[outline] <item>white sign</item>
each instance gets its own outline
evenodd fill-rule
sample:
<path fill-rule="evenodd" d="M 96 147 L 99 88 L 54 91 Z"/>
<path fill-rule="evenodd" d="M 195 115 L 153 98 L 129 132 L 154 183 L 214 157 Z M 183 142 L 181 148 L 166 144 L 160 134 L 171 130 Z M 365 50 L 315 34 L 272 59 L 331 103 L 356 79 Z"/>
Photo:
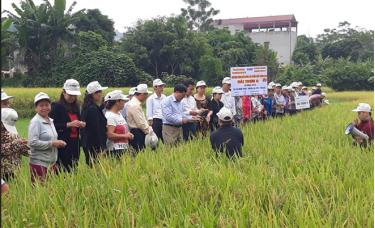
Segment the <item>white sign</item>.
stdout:
<path fill-rule="evenodd" d="M 295 100 L 296 108 L 297 110 L 310 108 L 310 106 L 309 97 L 307 96 L 297 96 L 296 98 L 295 96 Z"/>
<path fill-rule="evenodd" d="M 259 95 L 263 95 L 267 94 L 267 66 L 250 66 L 248 67 L 231 67 L 231 92 L 232 96 L 242 96 Z"/>

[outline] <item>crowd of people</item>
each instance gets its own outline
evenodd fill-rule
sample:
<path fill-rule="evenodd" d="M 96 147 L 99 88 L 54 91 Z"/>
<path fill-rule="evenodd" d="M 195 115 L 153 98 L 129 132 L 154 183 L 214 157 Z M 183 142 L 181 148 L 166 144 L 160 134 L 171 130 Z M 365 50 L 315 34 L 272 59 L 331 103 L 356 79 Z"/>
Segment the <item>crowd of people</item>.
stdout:
<path fill-rule="evenodd" d="M 283 86 L 278 83 L 270 82 L 268 86 L 268 93 L 264 95 L 235 97 L 231 96 L 231 80 L 228 76 L 222 80 L 222 85 L 214 87 L 210 95 L 206 94 L 207 84 L 203 81 L 185 81 L 174 86 L 173 93 L 168 96 L 164 94 L 165 83 L 158 78 L 153 81 L 153 93 L 146 84 L 140 84 L 136 87 L 131 88 L 126 96 L 122 90 L 114 90 L 103 96 L 103 92 L 108 88 L 101 85 L 96 81 L 89 83 L 86 88 L 82 105 L 80 105 L 77 98 L 81 95 L 79 82 L 73 79 L 66 80 L 58 100 L 53 102 L 47 93 L 40 92 L 34 97 L 35 116 L 31 119 L 28 130 L 28 139 L 22 139 L 16 130 L 15 123 L 18 117 L 17 113 L 11 106 L 9 101 L 14 98 L 2 91 L 1 96 L 2 121 L 1 126 L 1 167 L 2 189 L 10 179 L 14 177 L 14 172 L 20 165 L 22 156 L 28 156 L 32 184 L 36 181 L 45 181 L 47 175 L 62 172 L 70 172 L 75 169 L 79 160 L 82 147 L 87 165 L 92 166 L 101 154 L 116 158 L 121 158 L 125 152 L 134 156 L 145 148 L 150 146 L 154 151 L 159 143 L 173 146 L 183 141 L 187 141 L 210 134 L 211 148 L 218 153 L 223 153 L 231 159 L 242 155 L 242 147 L 245 141 L 239 126 L 249 121 L 260 121 L 272 118 L 281 118 L 286 115 L 293 115 L 301 111 L 296 108 L 295 97 L 308 95 L 311 107 L 329 103 L 319 83 L 310 91 L 300 82 L 294 82 L 288 86 Z M 368 127 L 364 122 L 365 117 L 372 121 L 371 114 L 362 118 L 362 113 L 356 124 Z M 145 103 L 146 111 L 142 108 Z"/>

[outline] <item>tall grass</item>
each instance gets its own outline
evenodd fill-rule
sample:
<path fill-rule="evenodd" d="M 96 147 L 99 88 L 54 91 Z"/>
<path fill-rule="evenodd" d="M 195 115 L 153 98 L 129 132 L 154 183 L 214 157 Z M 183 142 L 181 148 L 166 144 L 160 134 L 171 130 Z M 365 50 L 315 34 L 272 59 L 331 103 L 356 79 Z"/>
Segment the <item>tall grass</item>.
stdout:
<path fill-rule="evenodd" d="M 147 150 L 134 158 L 126 156 L 121 160 L 102 159 L 100 163 L 90 170 L 81 159 L 76 173 L 53 176 L 43 185 L 31 186 L 26 158 L 14 182 L 10 182 L 10 193 L 2 197 L 2 223 L 4 227 L 44 226 L 71 227 L 104 227 L 150 227 L 154 226 L 183 227 L 188 226 L 211 227 L 287 226 L 304 227 L 338 226 L 373 227 L 374 201 L 373 149 L 365 150 L 351 146 L 351 139 L 343 134 L 344 128 L 356 115 L 351 111 L 359 101 L 373 104 L 373 93 L 365 92 L 329 93 L 330 105 L 290 117 L 247 125 L 242 128 L 245 136 L 244 157 L 233 162 L 223 157 L 216 158 L 211 150 L 207 138 L 201 139 L 172 148 L 162 146 L 155 152 Z M 17 127 L 21 134 L 25 137 L 28 120 L 20 120 Z"/>

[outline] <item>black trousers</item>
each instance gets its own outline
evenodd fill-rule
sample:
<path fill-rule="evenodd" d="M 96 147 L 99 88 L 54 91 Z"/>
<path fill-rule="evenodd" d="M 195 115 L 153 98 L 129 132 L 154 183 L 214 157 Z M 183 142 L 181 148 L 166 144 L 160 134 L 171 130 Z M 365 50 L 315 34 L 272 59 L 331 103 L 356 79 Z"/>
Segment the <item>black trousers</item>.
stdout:
<path fill-rule="evenodd" d="M 183 137 L 184 141 L 192 140 L 196 135 L 197 128 L 197 124 L 195 123 L 186 123 L 188 124 L 183 124 L 182 127 L 183 133 Z"/>
<path fill-rule="evenodd" d="M 100 149 L 98 148 L 90 147 L 92 148 L 83 147 L 83 148 L 85 155 L 86 164 L 91 167 L 92 167 L 93 163 L 95 163 L 96 162 L 98 158 L 98 154 L 100 153 Z"/>
<path fill-rule="evenodd" d="M 154 118 L 152 124 L 153 131 L 154 131 L 160 141 L 161 140 L 163 143 L 162 130 L 163 124 L 162 119 Z"/>
<path fill-rule="evenodd" d="M 67 146 L 58 150 L 58 158 L 57 163 L 59 166 L 59 168 L 65 171 L 69 172 L 73 169 L 78 165 L 78 163 L 80 155 L 80 149 L 79 141 L 78 137 L 77 139 L 69 139 L 69 141 L 67 141 Z"/>
<path fill-rule="evenodd" d="M 144 132 L 140 129 L 138 129 L 134 128 L 129 131 L 134 135 L 134 136 L 133 140 L 130 141 L 130 145 L 134 148 L 137 153 L 145 148 L 145 136 Z"/>

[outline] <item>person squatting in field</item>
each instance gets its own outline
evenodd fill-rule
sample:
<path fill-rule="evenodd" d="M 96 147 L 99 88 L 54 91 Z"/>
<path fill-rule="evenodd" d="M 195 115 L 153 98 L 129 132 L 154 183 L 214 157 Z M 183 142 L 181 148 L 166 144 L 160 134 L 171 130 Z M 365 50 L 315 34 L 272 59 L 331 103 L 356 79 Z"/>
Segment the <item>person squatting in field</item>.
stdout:
<path fill-rule="evenodd" d="M 367 135 L 368 137 L 368 141 L 363 138 L 359 136 L 355 135 L 352 136 L 355 143 L 356 143 L 363 147 L 367 147 L 367 143 L 372 143 L 374 139 L 374 123 L 373 119 L 371 115 L 371 107 L 369 104 L 365 103 L 359 103 L 356 109 L 352 110 L 353 112 L 357 112 L 357 118 L 354 119 L 352 124 L 360 131 Z"/>

